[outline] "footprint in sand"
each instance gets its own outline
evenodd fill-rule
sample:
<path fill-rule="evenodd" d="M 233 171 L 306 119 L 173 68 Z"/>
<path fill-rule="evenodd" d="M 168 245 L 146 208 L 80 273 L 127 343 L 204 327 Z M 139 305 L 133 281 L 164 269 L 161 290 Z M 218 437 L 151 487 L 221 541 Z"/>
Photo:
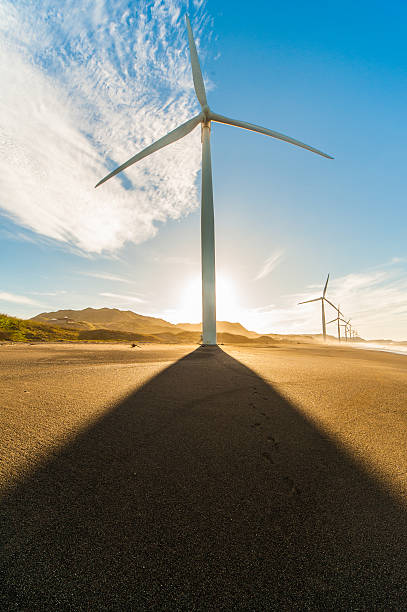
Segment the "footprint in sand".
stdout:
<path fill-rule="evenodd" d="M 262 455 L 269 463 L 274 464 L 274 462 L 270 455 L 268 454 L 270 453 L 264 452 L 263 451 Z"/>
<path fill-rule="evenodd" d="M 272 435 L 270 435 L 266 438 L 269 443 L 273 444 L 276 450 L 277 449 L 279 448 L 279 444 L 274 438 Z"/>

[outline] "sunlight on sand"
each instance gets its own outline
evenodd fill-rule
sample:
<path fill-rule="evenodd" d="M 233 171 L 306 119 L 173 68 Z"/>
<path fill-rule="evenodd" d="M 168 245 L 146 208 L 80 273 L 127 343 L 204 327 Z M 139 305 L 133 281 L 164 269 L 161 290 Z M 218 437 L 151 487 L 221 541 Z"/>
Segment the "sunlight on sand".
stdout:
<path fill-rule="evenodd" d="M 387 352 L 403 355 L 407 355 L 407 346 L 400 345 L 394 344 L 396 345 L 388 344 L 389 345 L 383 344 L 378 344 L 369 342 L 361 344 L 352 343 L 352 348 L 360 348 L 366 350 L 371 350 Z"/>

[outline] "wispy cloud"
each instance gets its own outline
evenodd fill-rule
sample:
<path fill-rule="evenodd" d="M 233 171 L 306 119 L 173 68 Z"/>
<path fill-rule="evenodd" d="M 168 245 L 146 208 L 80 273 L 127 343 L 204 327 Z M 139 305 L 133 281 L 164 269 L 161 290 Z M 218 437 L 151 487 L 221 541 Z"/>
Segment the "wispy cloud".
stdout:
<path fill-rule="evenodd" d="M 113 293 L 107 292 L 103 292 L 98 294 L 101 296 L 123 301 L 125 301 L 139 303 L 146 303 L 146 300 L 143 299 L 137 296 L 132 296 Z"/>
<path fill-rule="evenodd" d="M 87 276 L 98 279 L 111 281 L 118 282 L 128 283 L 132 283 L 135 281 L 130 279 L 117 275 L 107 273 L 87 272 L 80 272 L 79 274 Z"/>
<path fill-rule="evenodd" d="M 67 294 L 67 291 L 63 290 L 57 290 L 59 291 L 41 292 L 30 292 L 31 295 L 48 296 L 54 297 L 55 296 L 63 295 Z"/>
<path fill-rule="evenodd" d="M 20 295 L 0 291 L 0 301 L 2 301 L 12 303 L 28 305 L 33 305 L 35 306 L 40 304 L 36 301 L 28 297 Z"/>
<path fill-rule="evenodd" d="M 351 318 L 351 322 L 364 338 L 388 338 L 407 340 L 407 270 L 399 257 L 391 266 L 387 263 L 365 271 L 353 272 L 338 278 L 332 276 L 329 282 L 327 296 L 335 305 L 339 305 L 346 318 Z M 321 333 L 321 303 L 313 303 L 297 306 L 298 302 L 318 297 L 319 291 L 324 285 L 310 285 L 303 292 L 283 297 L 280 305 L 253 309 L 243 314 L 242 320 L 253 329 L 263 332 L 290 333 Z M 336 315 L 334 310 L 327 306 L 327 316 L 333 319 Z M 329 333 L 335 334 L 335 326 L 327 328 Z"/>
<path fill-rule="evenodd" d="M 8 240 L 12 240 L 20 242 L 36 243 L 39 241 L 35 235 L 33 236 L 21 231 L 17 231 L 13 232 L 4 228 L 1 228 L 0 233 L 1 236 Z"/>
<path fill-rule="evenodd" d="M 55 3 L 45 0 L 34 7 L 29 0 L 21 0 L 17 3 L 2 0 L 0 4 L 0 38 L 2 95 L 0 102 L 0 165 L 1 187 L 0 206 L 11 219 L 37 233 L 89 252 L 113 252 L 128 242 L 140 243 L 157 233 L 156 222 L 178 218 L 192 210 L 198 203 L 196 178 L 200 167 L 199 129 L 169 148 L 157 153 L 97 190 L 92 186 L 111 169 L 197 112 L 188 57 L 183 0 L 143 0 L 137 3 L 84 0 L 77 4 L 64 0 Z M 198 33 L 206 26 L 203 4 L 197 6 L 195 29 Z"/>
<path fill-rule="evenodd" d="M 280 262 L 283 256 L 283 252 L 284 251 L 280 250 L 271 255 L 270 257 L 265 260 L 260 269 L 254 280 L 256 281 L 264 278 L 268 276 L 277 266 Z"/>
<path fill-rule="evenodd" d="M 391 264 L 404 263 L 407 261 L 407 259 L 402 257 L 393 257 L 390 262 Z"/>
<path fill-rule="evenodd" d="M 384 335 L 407 339 L 407 270 L 394 268 L 369 270 L 365 273 L 351 274 L 335 280 L 332 285 L 331 296 L 341 304 L 341 310 L 346 311 L 346 315 L 351 317 L 356 326 L 370 335 L 381 337 Z"/>

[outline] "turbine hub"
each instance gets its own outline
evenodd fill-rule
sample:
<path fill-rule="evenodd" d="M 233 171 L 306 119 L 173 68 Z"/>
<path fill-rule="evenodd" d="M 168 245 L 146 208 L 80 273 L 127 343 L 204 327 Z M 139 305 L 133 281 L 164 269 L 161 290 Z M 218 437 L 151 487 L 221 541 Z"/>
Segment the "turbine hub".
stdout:
<path fill-rule="evenodd" d="M 202 111 L 204 115 L 204 123 L 208 123 L 210 120 L 210 109 L 208 105 L 207 104 L 202 107 Z"/>

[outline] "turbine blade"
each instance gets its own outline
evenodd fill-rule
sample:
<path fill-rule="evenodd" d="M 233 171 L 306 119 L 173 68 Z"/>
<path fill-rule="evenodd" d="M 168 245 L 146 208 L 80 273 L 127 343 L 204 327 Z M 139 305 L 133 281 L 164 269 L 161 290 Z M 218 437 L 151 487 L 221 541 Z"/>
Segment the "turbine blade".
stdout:
<path fill-rule="evenodd" d="M 215 113 L 210 112 L 210 119 L 216 122 L 222 123 L 264 134 L 280 140 L 282 140 L 303 148 L 329 159 L 335 159 L 329 155 L 319 150 L 283 134 L 268 129 L 260 126 L 237 120 L 231 119 Z"/>
<path fill-rule="evenodd" d="M 329 304 L 337 311 L 339 312 L 338 308 L 331 302 L 328 299 L 324 297 L 322 298 Z M 340 314 L 342 314 L 341 312 Z"/>
<path fill-rule="evenodd" d="M 97 183 L 95 187 L 99 186 L 114 176 L 127 168 L 133 164 L 164 147 L 176 141 L 185 136 L 189 133 L 200 123 L 203 118 L 203 114 L 201 112 L 200 114 L 186 122 L 152 144 L 147 147 L 111 172 Z"/>
<path fill-rule="evenodd" d="M 339 304 L 337 308 L 331 301 L 326 298 L 323 298 L 326 302 L 332 306 L 338 313 L 338 315 L 344 316 L 342 312 L 340 311 L 339 306 Z"/>
<path fill-rule="evenodd" d="M 326 323 L 329 324 L 335 322 L 339 319 L 337 318 L 334 319 Z"/>
<path fill-rule="evenodd" d="M 190 22 L 188 15 L 186 15 L 186 19 L 188 36 L 189 47 L 192 70 L 193 79 L 195 90 L 198 100 L 202 107 L 207 106 L 207 101 L 205 88 L 201 70 L 199 60 L 195 43 Z"/>
<path fill-rule="evenodd" d="M 314 302 L 321 300 L 323 298 L 317 298 L 315 299 L 310 300 L 306 301 L 304 301 L 297 304 L 302 304 Z"/>
<path fill-rule="evenodd" d="M 323 293 L 323 297 L 325 298 L 325 296 L 328 284 L 329 278 L 329 272 L 327 278 Z"/>

